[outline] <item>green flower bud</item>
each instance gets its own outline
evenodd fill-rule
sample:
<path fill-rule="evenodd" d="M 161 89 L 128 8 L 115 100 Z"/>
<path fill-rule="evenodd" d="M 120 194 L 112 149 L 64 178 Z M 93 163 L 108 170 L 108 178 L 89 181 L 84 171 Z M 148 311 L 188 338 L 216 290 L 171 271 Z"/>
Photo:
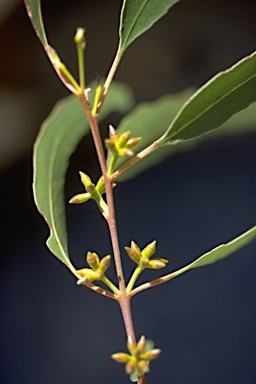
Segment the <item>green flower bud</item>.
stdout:
<path fill-rule="evenodd" d="M 118 133 L 116 129 L 111 125 L 109 125 L 109 136 L 111 139 L 118 138 Z"/>
<path fill-rule="evenodd" d="M 153 241 L 144 248 L 141 253 L 143 257 L 148 258 L 148 259 L 155 253 L 156 247 L 156 241 Z"/>
<path fill-rule="evenodd" d="M 118 352 L 119 353 L 115 353 L 111 355 L 111 358 L 117 362 L 122 363 L 126 363 L 130 361 L 131 360 L 131 356 L 129 354 Z"/>
<path fill-rule="evenodd" d="M 111 139 L 107 138 L 104 140 L 105 146 L 111 153 L 116 155 L 117 153 L 118 155 L 118 149 L 116 147 L 115 142 Z"/>
<path fill-rule="evenodd" d="M 139 340 L 137 344 L 136 353 L 137 351 L 136 355 L 140 356 L 143 352 L 146 346 L 147 341 L 146 340 L 145 336 L 143 334 Z"/>
<path fill-rule="evenodd" d="M 85 47 L 85 29 L 84 29 L 80 27 L 79 28 L 78 27 L 75 35 L 74 40 L 76 44 L 81 44 L 82 49 L 86 48 Z"/>
<path fill-rule="evenodd" d="M 100 265 L 100 261 L 98 255 L 95 253 L 93 253 L 89 251 L 87 252 L 87 256 L 86 258 L 87 262 L 91 268 L 95 271 L 98 269 Z"/>
<path fill-rule="evenodd" d="M 124 157 L 130 157 L 134 155 L 134 152 L 130 149 L 125 147 L 125 148 L 118 149 L 118 155 Z"/>
<path fill-rule="evenodd" d="M 125 370 L 128 375 L 129 375 L 133 372 L 135 371 L 136 367 L 136 363 L 133 361 L 129 361 L 125 366 Z"/>
<path fill-rule="evenodd" d="M 128 255 L 132 260 L 138 264 L 140 264 L 141 254 L 140 249 L 137 244 L 133 241 L 131 243 L 131 247 L 125 247 L 125 249 Z"/>
<path fill-rule="evenodd" d="M 164 268 L 168 262 L 168 260 L 166 259 L 153 259 L 149 261 L 147 268 L 158 269 Z"/>
<path fill-rule="evenodd" d="M 127 145 L 126 146 L 130 148 L 135 146 L 141 141 L 141 137 L 137 137 L 135 138 L 131 138 L 127 141 Z"/>
<path fill-rule="evenodd" d="M 97 277 L 94 271 L 88 268 L 82 268 L 84 269 L 77 270 L 77 272 L 81 277 L 83 280 L 83 282 L 88 283 L 92 282 L 97 279 Z"/>
<path fill-rule="evenodd" d="M 82 184 L 84 185 L 86 190 L 87 190 L 87 186 L 91 184 L 92 184 L 92 182 L 89 176 L 84 173 L 81 171 L 79 171 L 79 173 L 81 180 Z"/>
<path fill-rule="evenodd" d="M 141 358 L 145 360 L 150 361 L 155 359 L 160 355 L 161 351 L 161 350 L 156 348 L 154 349 L 149 350 L 142 355 Z"/>
<path fill-rule="evenodd" d="M 136 373 L 138 377 L 142 376 L 146 373 L 149 372 L 149 366 L 148 362 L 147 362 L 144 360 L 140 360 L 136 365 Z"/>
<path fill-rule="evenodd" d="M 78 194 L 72 197 L 69 201 L 70 204 L 78 204 L 88 201 L 90 198 L 91 200 L 91 195 L 88 193 L 81 193 L 83 194 Z"/>
<path fill-rule="evenodd" d="M 119 148 L 123 148 L 127 143 L 128 139 L 129 140 L 131 132 L 129 131 L 127 131 L 123 133 L 119 136 L 118 145 Z"/>
<path fill-rule="evenodd" d="M 111 261 L 111 257 L 112 256 L 108 255 L 106 256 L 100 260 L 99 269 L 100 267 L 101 272 L 105 273 L 106 271 L 109 267 Z"/>

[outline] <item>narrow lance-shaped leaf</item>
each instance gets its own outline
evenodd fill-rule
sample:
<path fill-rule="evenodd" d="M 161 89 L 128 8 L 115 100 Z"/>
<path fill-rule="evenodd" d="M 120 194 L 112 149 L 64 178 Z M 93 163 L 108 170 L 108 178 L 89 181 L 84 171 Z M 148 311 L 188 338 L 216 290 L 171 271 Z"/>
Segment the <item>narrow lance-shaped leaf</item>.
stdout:
<path fill-rule="evenodd" d="M 47 241 L 47 245 L 54 255 L 58 257 L 74 273 L 76 273 L 68 254 L 64 193 L 65 176 L 69 163 L 69 158 L 76 148 L 79 142 L 89 131 L 89 127 L 82 107 L 78 99 L 73 96 L 70 96 L 65 99 L 57 103 L 50 115 L 43 124 L 35 144 L 34 153 L 34 182 L 33 184 L 34 196 L 38 209 L 45 219 L 49 226 L 50 230 L 50 236 Z M 125 112 L 131 107 L 133 100 L 132 96 L 126 86 L 114 82 L 109 93 L 109 97 L 101 111 L 100 120 L 113 111 Z"/>
<path fill-rule="evenodd" d="M 120 25 L 119 36 L 120 34 L 119 51 L 123 53 L 128 46 L 138 37 L 146 31 L 156 22 L 163 16 L 167 13 L 170 8 L 180 0 L 124 0 L 121 13 Z"/>
<path fill-rule="evenodd" d="M 191 269 L 203 266 L 214 263 L 230 255 L 246 245 L 250 242 L 256 239 L 256 225 L 244 233 L 229 242 L 225 244 L 222 244 L 210 251 L 206 253 L 197 259 L 193 262 L 182 268 L 172 273 L 164 277 L 168 280 L 178 276 L 183 273 Z"/>
<path fill-rule="evenodd" d="M 137 154 L 164 134 L 169 121 L 173 119 L 189 97 L 196 91 L 191 88 L 176 94 L 165 95 L 158 99 L 152 102 L 144 102 L 138 105 L 128 114 L 122 119 L 117 129 L 120 134 L 126 131 L 131 131 L 131 137 L 142 137 L 141 142 L 132 150 Z M 143 159 L 128 169 L 118 177 L 118 181 L 123 181 L 136 176 L 140 173 L 164 160 L 164 159 L 177 153 L 183 152 L 193 149 L 202 143 L 219 137 L 242 134 L 250 132 L 256 132 L 256 103 L 253 103 L 247 108 L 234 115 L 221 126 L 221 129 L 214 130 L 205 135 L 198 137 L 194 140 L 186 140 L 178 142 L 177 145 L 172 145 L 164 146 Z M 124 158 L 120 158 L 117 163 L 115 170 L 124 165 L 128 160 Z"/>
<path fill-rule="evenodd" d="M 162 138 L 163 142 L 168 144 L 176 141 L 193 139 L 219 127 L 233 115 L 248 106 L 256 100 L 256 51 L 254 53 L 240 61 L 229 69 L 218 74 L 196 92 L 184 105 Z"/>
<path fill-rule="evenodd" d="M 41 9 L 41 0 L 24 0 L 27 10 L 27 12 L 30 18 L 36 32 L 44 47 L 48 45 L 46 34 L 44 27 L 42 14 Z"/>

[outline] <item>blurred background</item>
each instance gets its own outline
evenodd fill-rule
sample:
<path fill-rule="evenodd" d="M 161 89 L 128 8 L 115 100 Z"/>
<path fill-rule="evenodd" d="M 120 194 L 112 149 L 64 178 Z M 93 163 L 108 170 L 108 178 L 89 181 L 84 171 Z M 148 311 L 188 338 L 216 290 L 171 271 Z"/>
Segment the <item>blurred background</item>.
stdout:
<path fill-rule="evenodd" d="M 46 248 L 47 226 L 37 212 L 32 200 L 32 147 L 41 124 L 59 98 L 69 95 L 56 76 L 31 26 L 21 0 L 1 0 L 0 9 L 0 141 L 1 203 L 0 354 L 0 382 L 4 384 L 77 384 L 92 383 L 97 384 L 128 383 L 123 367 L 110 359 L 112 353 L 125 350 L 125 332 L 117 304 L 77 285 L 72 275 Z M 256 132 L 204 143 L 194 152 L 181 153 L 137 177 L 118 186 L 115 191 L 121 247 L 134 240 L 142 247 L 154 239 L 158 241 L 157 256 L 170 259 L 168 271 L 181 267 L 222 242 L 227 242 L 256 223 Z M 140 294 L 132 302 L 137 337 L 144 334 L 164 351 L 157 361 L 152 363 L 148 383 L 203 384 L 254 384 L 256 380 L 256 313 L 255 294 L 256 244 L 252 243 L 229 258 L 214 265 L 189 272 L 171 282 Z M 221 69 L 225 69 L 256 48 L 256 1 L 220 0 L 182 0 L 154 27 L 128 48 L 115 78 L 132 86 L 137 102 L 154 100 L 164 93 L 178 92 L 190 86 L 200 86 Z M 85 26 L 87 39 L 86 57 L 87 81 L 93 80 L 97 74 L 105 77 L 116 50 L 121 0 L 70 1 L 44 0 L 43 7 L 49 40 L 69 68 L 76 74 L 76 53 L 73 38 L 77 26 Z M 94 205 L 89 203 L 78 207 L 67 207 L 70 254 L 76 265 L 82 268 L 86 250 L 97 251 L 101 257 L 111 252 L 107 228 Z M 95 178 L 99 172 L 90 138 L 79 144 L 77 153 L 72 157 L 67 182 L 67 199 L 81 189 L 77 174 L 81 167 Z M 115 114 L 102 124 L 102 130 L 110 123 L 117 125 L 121 117 Z M 155 278 L 158 274 L 151 271 L 142 276 L 140 282 Z M 132 270 L 133 264 L 126 259 L 125 266 L 127 279 Z"/>

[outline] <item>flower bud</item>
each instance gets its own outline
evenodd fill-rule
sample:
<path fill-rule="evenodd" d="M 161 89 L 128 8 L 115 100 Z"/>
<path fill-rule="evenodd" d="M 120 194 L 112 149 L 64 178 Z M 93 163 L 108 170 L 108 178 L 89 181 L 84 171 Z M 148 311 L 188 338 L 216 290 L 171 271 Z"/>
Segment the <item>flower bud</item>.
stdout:
<path fill-rule="evenodd" d="M 111 257 L 112 256 L 108 255 L 106 256 L 100 260 L 99 268 L 104 274 L 109 267 L 111 261 Z"/>
<path fill-rule="evenodd" d="M 149 366 L 148 362 L 144 361 L 146 360 L 143 360 L 139 361 L 136 365 L 136 372 L 138 377 L 145 375 L 143 374 L 149 372 Z"/>
<path fill-rule="evenodd" d="M 95 253 L 93 253 L 89 251 L 87 252 L 87 256 L 86 258 L 87 262 L 91 268 L 95 271 L 99 268 L 100 263 L 98 255 Z"/>
<path fill-rule="evenodd" d="M 147 343 L 145 336 L 143 334 L 139 340 L 137 344 L 137 348 L 136 348 L 138 356 L 139 355 L 141 355 L 145 348 Z"/>
<path fill-rule="evenodd" d="M 121 363 L 125 363 L 130 361 L 131 360 L 131 356 L 128 354 L 120 352 L 116 353 L 115 353 L 111 355 L 111 358 L 117 362 Z"/>
<path fill-rule="evenodd" d="M 78 204 L 88 201 L 90 198 L 91 200 L 91 195 L 88 193 L 81 193 L 83 194 L 78 194 L 72 197 L 69 201 L 70 204 Z"/>
<path fill-rule="evenodd" d="M 88 268 L 82 268 L 84 269 L 77 270 L 77 273 L 83 278 L 83 282 L 88 283 L 93 282 L 97 277 L 94 271 Z"/>
<path fill-rule="evenodd" d="M 109 125 L 109 136 L 111 139 L 116 138 L 118 137 L 118 133 L 116 129 L 111 125 Z"/>
<path fill-rule="evenodd" d="M 147 268 L 158 269 L 164 268 L 168 262 L 168 260 L 166 259 L 153 259 L 149 261 Z"/>
<path fill-rule="evenodd" d="M 149 259 L 155 252 L 156 248 L 156 241 L 153 241 L 144 248 L 141 253 L 142 253 L 142 256 Z"/>
<path fill-rule="evenodd" d="M 140 250 L 140 249 L 137 244 L 133 241 L 131 243 L 131 247 L 125 247 L 125 249 L 128 255 L 132 260 L 138 264 L 140 264 L 141 255 Z"/>
<path fill-rule="evenodd" d="M 123 148 L 127 143 L 128 139 L 129 140 L 131 132 L 129 131 L 127 131 L 123 133 L 119 136 L 118 145 L 119 148 Z"/>
<path fill-rule="evenodd" d="M 132 147 L 136 146 L 141 140 L 141 137 L 137 137 L 135 138 L 130 138 L 127 142 L 127 147 L 131 148 Z"/>
<path fill-rule="evenodd" d="M 130 375 L 136 368 L 136 363 L 133 361 L 129 361 L 125 366 L 125 370 L 128 375 Z"/>
<path fill-rule="evenodd" d="M 85 29 L 84 29 L 80 27 L 79 28 L 78 27 L 75 35 L 74 40 L 76 44 L 81 44 L 82 49 L 86 48 L 85 47 L 85 36 L 84 38 L 85 33 Z"/>
<path fill-rule="evenodd" d="M 85 172 L 79 171 L 79 173 L 81 180 L 82 184 L 84 185 L 86 190 L 87 190 L 87 186 L 92 183 L 92 182 L 89 176 L 84 173 Z"/>
<path fill-rule="evenodd" d="M 150 361 L 155 359 L 160 355 L 161 351 L 160 349 L 157 348 L 149 350 L 142 355 L 141 358 L 145 360 Z"/>

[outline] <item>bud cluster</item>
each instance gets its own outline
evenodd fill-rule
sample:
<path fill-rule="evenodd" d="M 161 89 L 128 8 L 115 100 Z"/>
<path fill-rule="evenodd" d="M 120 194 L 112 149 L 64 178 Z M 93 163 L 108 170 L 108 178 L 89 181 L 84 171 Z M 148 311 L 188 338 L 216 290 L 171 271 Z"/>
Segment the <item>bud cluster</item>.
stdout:
<path fill-rule="evenodd" d="M 87 193 L 81 193 L 74 196 L 69 200 L 69 203 L 74 204 L 79 204 L 87 201 L 91 199 L 95 200 L 103 215 L 107 220 L 108 216 L 108 208 L 106 203 L 102 196 L 103 193 L 105 193 L 105 184 L 102 178 L 100 178 L 96 186 L 93 182 L 92 182 L 90 177 L 84 173 L 80 171 L 79 173 L 80 175 L 81 181 L 85 188 L 86 192 Z"/>
<path fill-rule="evenodd" d="M 90 267 L 91 268 L 84 268 L 76 271 L 81 276 L 81 278 L 78 282 L 78 284 L 86 283 L 90 283 L 94 281 L 95 280 L 102 280 L 106 271 L 110 265 L 111 257 L 112 256 L 108 255 L 104 257 L 100 260 L 98 255 L 89 251 L 88 253 L 87 251 L 87 259 L 86 257 L 87 262 Z"/>
<path fill-rule="evenodd" d="M 131 241 L 131 246 L 129 247 L 125 247 L 125 249 L 129 257 L 137 264 L 145 268 L 158 269 L 164 268 L 168 262 L 168 259 L 158 258 L 151 259 L 151 257 L 155 253 L 156 247 L 156 241 L 154 241 L 149 244 L 141 251 L 138 245 L 133 241 Z"/>
<path fill-rule="evenodd" d="M 151 348 L 150 344 L 153 344 L 146 340 L 145 336 L 141 336 L 137 344 L 134 345 L 127 343 L 127 347 L 130 353 L 130 354 L 125 353 L 121 352 L 115 353 L 111 356 L 115 361 L 121 363 L 125 363 L 125 369 L 127 374 L 131 375 L 135 373 L 139 378 L 149 371 L 149 365 L 150 361 L 158 357 L 161 352 L 161 350 L 157 348 Z"/>
<path fill-rule="evenodd" d="M 130 138 L 131 132 L 129 131 L 123 133 L 119 135 L 117 131 L 114 127 L 110 125 L 109 128 L 109 138 L 105 139 L 105 145 L 108 150 L 112 153 L 112 155 L 124 157 L 130 157 L 134 155 L 134 154 L 131 148 L 138 144 L 141 139 L 140 137 L 134 138 Z"/>

